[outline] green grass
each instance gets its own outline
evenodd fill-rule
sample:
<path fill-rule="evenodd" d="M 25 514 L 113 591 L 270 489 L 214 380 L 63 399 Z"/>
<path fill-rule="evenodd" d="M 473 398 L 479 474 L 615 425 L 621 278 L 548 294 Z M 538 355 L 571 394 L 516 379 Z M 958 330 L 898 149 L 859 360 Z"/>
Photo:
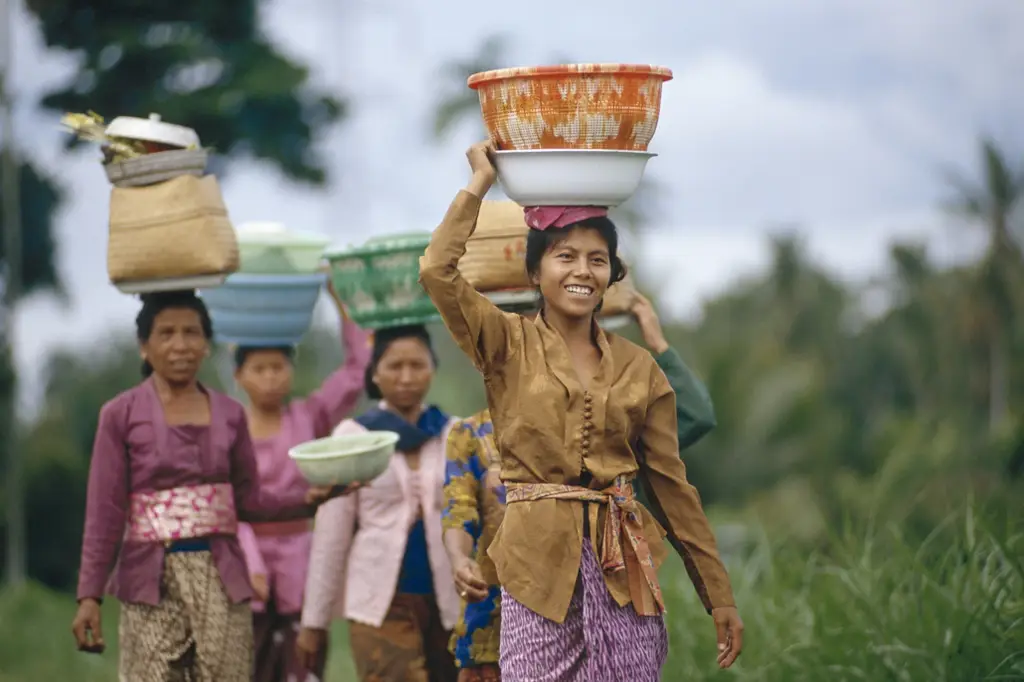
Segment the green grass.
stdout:
<path fill-rule="evenodd" d="M 718 671 L 713 664 L 714 631 L 707 619 L 691 616 L 699 606 L 693 588 L 677 568 L 665 573 L 665 588 L 670 607 L 670 657 L 663 679 L 667 681 L 741 680 L 753 682 L 884 682 L 965 682 L 979 680 L 1024 680 L 1024 534 L 1002 527 L 985 526 L 969 511 L 952 515 L 924 541 L 909 547 L 896 529 L 834 538 L 820 555 L 772 546 L 764 539 L 740 565 L 730 567 L 736 595 L 746 627 L 744 655 L 731 671 Z"/>
<path fill-rule="evenodd" d="M 103 609 L 103 632 L 109 648 L 101 655 L 82 654 L 76 650 L 70 628 L 77 604 L 70 596 L 53 592 L 37 585 L 30 585 L 18 592 L 7 590 L 0 592 L 0 682 L 54 682 L 68 680 L 79 682 L 109 682 L 117 680 L 117 644 L 118 606 L 114 600 L 106 600 Z M 340 681 L 355 679 L 345 624 L 339 623 L 333 628 L 327 679 Z"/>
<path fill-rule="evenodd" d="M 733 670 L 723 672 L 716 669 L 712 619 L 704 615 L 679 560 L 670 560 L 661 573 L 669 608 L 671 654 L 663 676 L 665 682 L 719 680 L 762 682 L 966 682 L 976 680 L 1024 680 L 1024 535 L 1009 528 L 982 524 L 971 512 L 951 515 L 930 537 L 909 547 L 895 530 L 837 536 L 816 553 L 772 545 L 765 537 L 754 542 L 752 550 L 730 567 L 746 630 L 745 652 Z M 0 682 L 28 682 L 70 679 L 83 682 L 116 680 L 116 649 L 100 657 L 75 653 L 69 629 L 75 603 L 70 598 L 31 586 L 20 594 L 0 593 Z M 355 679 L 343 625 L 334 629 L 328 680 Z M 116 604 L 109 603 L 104 612 L 108 642 L 116 639 Z"/>

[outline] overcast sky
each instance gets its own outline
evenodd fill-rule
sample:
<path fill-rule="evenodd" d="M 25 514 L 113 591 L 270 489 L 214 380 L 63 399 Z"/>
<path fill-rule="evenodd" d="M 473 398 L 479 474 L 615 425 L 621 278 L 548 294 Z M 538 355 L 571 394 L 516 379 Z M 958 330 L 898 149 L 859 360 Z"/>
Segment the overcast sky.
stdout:
<path fill-rule="evenodd" d="M 887 243 L 897 236 L 926 236 L 943 259 L 969 253 L 974 242 L 935 210 L 944 195 L 943 168 L 974 169 L 977 135 L 987 131 L 1014 152 L 1024 151 L 1024 3 L 1020 0 L 737 0 L 721 3 L 648 0 L 624 16 L 621 2 L 591 0 L 583 13 L 578 3 L 518 0 L 513 11 L 469 0 L 330 2 L 326 0 L 265 1 L 264 28 L 286 53 L 312 65 L 317 83 L 352 96 L 356 109 L 326 144 L 332 179 L 324 192 L 289 185 L 269 166 L 239 161 L 224 184 L 233 220 L 281 220 L 294 227 L 325 231 L 341 243 L 358 242 L 372 234 L 432 228 L 465 178 L 464 147 L 475 140 L 471 123 L 440 146 L 429 141 L 430 112 L 438 96 L 448 90 L 438 68 L 450 59 L 472 55 L 483 38 L 498 31 L 510 36 L 510 66 L 545 63 L 556 53 L 578 60 L 654 63 L 672 67 L 676 79 L 666 84 L 649 173 L 669 189 L 652 228 L 631 248 L 641 281 L 658 281 L 667 315 L 694 318 L 705 298 L 764 264 L 766 229 L 782 222 L 803 224 L 812 254 L 848 278 L 864 278 L 883 267 Z M 104 334 L 130 325 L 139 304 L 107 283 L 105 240 L 109 187 L 92 148 L 68 157 L 61 152 L 59 122 L 33 108 L 38 97 L 74 72 L 74 58 L 45 50 L 33 21 L 21 11 L 15 23 L 15 88 L 19 100 L 17 140 L 70 190 L 59 223 L 61 272 L 72 297 L 68 308 L 46 299 L 32 300 L 19 311 L 16 353 L 23 376 L 23 409 L 31 410 L 38 394 L 40 369 L 48 353 L 60 345 L 103 343 Z"/>

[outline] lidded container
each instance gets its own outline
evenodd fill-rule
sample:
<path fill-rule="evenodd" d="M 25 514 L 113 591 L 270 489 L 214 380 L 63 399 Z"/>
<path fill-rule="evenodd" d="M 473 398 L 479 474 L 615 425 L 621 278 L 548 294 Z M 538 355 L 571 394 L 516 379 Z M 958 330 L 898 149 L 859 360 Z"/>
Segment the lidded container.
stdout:
<path fill-rule="evenodd" d="M 188 127 L 164 122 L 159 114 L 151 113 L 148 118 L 125 116 L 116 117 L 106 128 L 106 134 L 110 137 L 126 138 L 149 143 L 146 150 L 151 153 L 173 149 L 188 149 L 201 147 L 200 140 L 196 131 Z"/>
<path fill-rule="evenodd" d="M 114 119 L 104 130 L 108 138 L 124 139 L 139 142 L 145 153 L 139 156 L 114 160 L 103 165 L 109 180 L 116 187 L 133 187 L 150 185 L 169 180 L 182 175 L 203 176 L 208 162 L 208 151 L 200 147 L 200 138 L 195 130 L 184 126 L 163 122 L 159 114 L 151 113 L 148 118 L 121 116 Z"/>

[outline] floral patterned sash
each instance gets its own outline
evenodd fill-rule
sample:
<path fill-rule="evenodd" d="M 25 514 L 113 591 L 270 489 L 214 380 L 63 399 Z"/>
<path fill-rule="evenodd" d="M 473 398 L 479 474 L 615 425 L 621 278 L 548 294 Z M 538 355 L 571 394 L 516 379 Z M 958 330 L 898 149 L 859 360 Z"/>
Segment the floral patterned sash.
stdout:
<path fill-rule="evenodd" d="M 168 545 L 176 541 L 205 537 L 213 535 L 234 535 L 237 531 L 237 519 L 232 485 L 225 483 L 186 486 L 146 493 L 133 493 L 130 497 L 130 515 L 126 530 L 126 540 L 141 542 L 161 542 Z"/>

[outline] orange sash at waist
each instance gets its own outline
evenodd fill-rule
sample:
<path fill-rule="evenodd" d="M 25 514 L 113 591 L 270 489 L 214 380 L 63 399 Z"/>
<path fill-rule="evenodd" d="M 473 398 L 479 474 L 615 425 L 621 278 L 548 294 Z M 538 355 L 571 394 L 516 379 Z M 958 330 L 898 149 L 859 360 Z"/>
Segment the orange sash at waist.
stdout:
<path fill-rule="evenodd" d="M 572 500 L 607 505 L 608 513 L 602 540 L 602 568 L 607 574 L 626 569 L 631 600 L 636 611 L 642 615 L 657 615 L 664 611 L 664 603 L 651 551 L 643 532 L 643 522 L 630 479 L 620 476 L 608 487 L 602 490 L 595 490 L 578 486 L 546 483 L 507 483 L 507 504 L 548 499 Z M 627 538 L 630 552 L 623 552 L 622 535 Z M 645 594 L 644 586 L 650 591 Z M 652 605 L 649 595 L 655 601 Z"/>

